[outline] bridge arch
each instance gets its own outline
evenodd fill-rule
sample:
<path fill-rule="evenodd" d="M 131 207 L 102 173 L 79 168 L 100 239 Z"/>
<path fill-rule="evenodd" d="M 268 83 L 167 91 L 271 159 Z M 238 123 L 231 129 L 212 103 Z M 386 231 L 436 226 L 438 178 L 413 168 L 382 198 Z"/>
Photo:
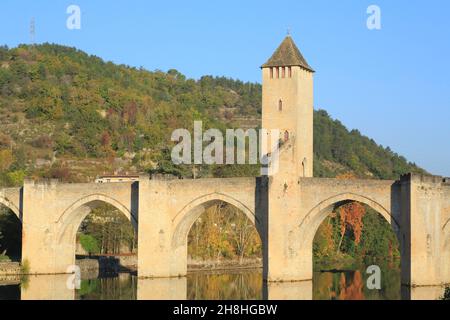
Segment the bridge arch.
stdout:
<path fill-rule="evenodd" d="M 172 249 L 176 249 L 186 245 L 189 232 L 194 223 L 211 204 L 217 201 L 221 201 L 232 205 L 245 214 L 247 218 L 251 221 L 256 228 L 262 241 L 261 223 L 252 210 L 246 205 L 240 201 L 228 195 L 220 193 L 211 193 L 197 198 L 190 202 L 180 210 L 172 220 L 173 230 L 174 230 L 171 243 Z"/>
<path fill-rule="evenodd" d="M 336 205 L 344 204 L 348 202 L 358 202 L 367 205 L 379 213 L 391 226 L 399 241 L 401 241 L 400 232 L 400 224 L 393 216 L 390 211 L 376 201 L 365 196 L 354 193 L 341 193 L 343 194 L 336 195 L 322 201 L 309 211 L 305 217 L 301 222 L 299 226 L 300 232 L 305 235 L 303 236 L 305 246 L 312 246 L 315 235 L 320 225 L 333 210 Z"/>
<path fill-rule="evenodd" d="M 57 237 L 58 243 L 62 241 L 63 238 L 69 234 L 75 236 L 77 230 L 81 223 L 92 210 L 104 203 L 109 204 L 117 209 L 129 219 L 136 231 L 138 222 L 136 218 L 128 207 L 116 200 L 104 194 L 92 194 L 76 201 L 65 210 L 56 222 L 57 224 L 58 235 Z"/>
<path fill-rule="evenodd" d="M 8 200 L 8 198 L 1 196 L 0 197 L 0 205 L 2 205 L 9 209 L 16 215 L 18 219 L 22 222 L 22 215 L 20 210 L 15 204 Z"/>
<path fill-rule="evenodd" d="M 56 244 L 55 249 L 55 259 L 53 262 L 53 268 L 59 272 L 71 272 L 67 268 L 75 264 L 76 240 L 76 234 L 82 222 L 92 210 L 105 203 L 110 205 L 119 210 L 131 223 L 137 233 L 137 220 L 133 215 L 131 211 L 128 207 L 116 200 L 104 194 L 92 194 L 78 200 L 73 203 L 66 209 L 64 211 L 55 223 Z M 47 239 L 50 244 L 51 239 Z"/>
<path fill-rule="evenodd" d="M 0 207 L 2 207 L 0 213 L 1 224 L 0 229 L 0 254 L 6 251 L 6 254 L 11 260 L 16 262 L 20 262 L 22 258 L 22 252 L 23 226 L 22 215 L 20 209 L 12 202 L 6 197 L 0 195 Z M 3 211 L 4 208 L 7 211 Z"/>

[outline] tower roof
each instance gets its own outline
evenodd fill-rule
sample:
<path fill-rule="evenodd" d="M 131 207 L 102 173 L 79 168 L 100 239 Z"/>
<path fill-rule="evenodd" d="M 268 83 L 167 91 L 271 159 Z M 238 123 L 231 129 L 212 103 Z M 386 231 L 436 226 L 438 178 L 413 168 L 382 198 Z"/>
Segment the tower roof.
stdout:
<path fill-rule="evenodd" d="M 281 44 L 276 50 L 272 56 L 262 67 L 263 68 L 271 67 L 292 66 L 299 66 L 309 71 L 315 72 L 309 65 L 292 39 L 290 35 L 288 35 Z"/>

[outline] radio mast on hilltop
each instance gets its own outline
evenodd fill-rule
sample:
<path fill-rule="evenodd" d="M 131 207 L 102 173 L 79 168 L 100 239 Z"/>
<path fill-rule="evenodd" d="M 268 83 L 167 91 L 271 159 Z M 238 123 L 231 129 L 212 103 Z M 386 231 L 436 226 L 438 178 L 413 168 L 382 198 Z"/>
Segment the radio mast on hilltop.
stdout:
<path fill-rule="evenodd" d="M 33 17 L 31 18 L 30 27 L 30 44 L 33 45 L 35 44 L 35 31 L 36 33 L 35 24 L 35 18 Z"/>

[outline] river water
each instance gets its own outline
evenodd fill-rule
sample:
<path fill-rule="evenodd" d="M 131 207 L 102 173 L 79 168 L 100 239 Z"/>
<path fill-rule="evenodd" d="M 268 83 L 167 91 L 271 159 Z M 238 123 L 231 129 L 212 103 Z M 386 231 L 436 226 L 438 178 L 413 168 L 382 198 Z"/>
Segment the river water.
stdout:
<path fill-rule="evenodd" d="M 435 300 L 442 296 L 444 289 L 440 287 L 408 289 L 400 286 L 400 275 L 398 271 L 383 270 L 381 290 L 369 290 L 366 284 L 368 276 L 364 270 L 315 273 L 313 281 L 290 283 L 264 283 L 261 270 L 248 270 L 236 272 L 208 273 L 190 273 L 186 278 L 172 279 L 139 279 L 135 276 L 128 274 L 120 274 L 110 277 L 82 280 L 79 289 L 75 290 L 70 289 L 74 279 L 69 275 L 47 276 L 31 276 L 17 284 L 8 284 L 0 282 L 0 300 L 54 299 L 59 300 L 147 300 L 158 299 L 169 300 L 173 299 L 182 300 L 250 300 L 271 299 L 328 300 L 332 299 L 343 300 L 373 300 L 426 299 Z"/>

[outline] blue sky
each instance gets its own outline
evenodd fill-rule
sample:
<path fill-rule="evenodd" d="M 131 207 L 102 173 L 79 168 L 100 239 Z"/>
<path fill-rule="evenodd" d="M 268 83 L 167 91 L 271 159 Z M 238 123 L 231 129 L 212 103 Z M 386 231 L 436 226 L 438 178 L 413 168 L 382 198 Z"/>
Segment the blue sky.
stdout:
<path fill-rule="evenodd" d="M 38 1 L 2 0 L 0 7 L 0 43 L 11 47 L 30 42 L 30 21 L 34 16 L 36 27 L 36 43 L 51 42 L 73 46 L 111 61 L 154 70 L 175 68 L 190 77 L 196 78 L 208 74 L 238 78 L 242 80 L 260 82 L 260 65 L 264 63 L 283 39 L 288 28 L 310 65 L 316 70 L 315 95 L 315 107 L 325 109 L 349 128 L 358 130 L 435 174 L 450 176 L 450 21 L 448 17 L 450 10 L 450 0 L 370 0 L 340 0 L 218 1 L 168 1 L 42 0 Z M 381 8 L 382 30 L 367 30 L 367 6 L 375 4 Z M 68 30 L 66 9 L 71 3 L 81 7 L 81 30 Z"/>

